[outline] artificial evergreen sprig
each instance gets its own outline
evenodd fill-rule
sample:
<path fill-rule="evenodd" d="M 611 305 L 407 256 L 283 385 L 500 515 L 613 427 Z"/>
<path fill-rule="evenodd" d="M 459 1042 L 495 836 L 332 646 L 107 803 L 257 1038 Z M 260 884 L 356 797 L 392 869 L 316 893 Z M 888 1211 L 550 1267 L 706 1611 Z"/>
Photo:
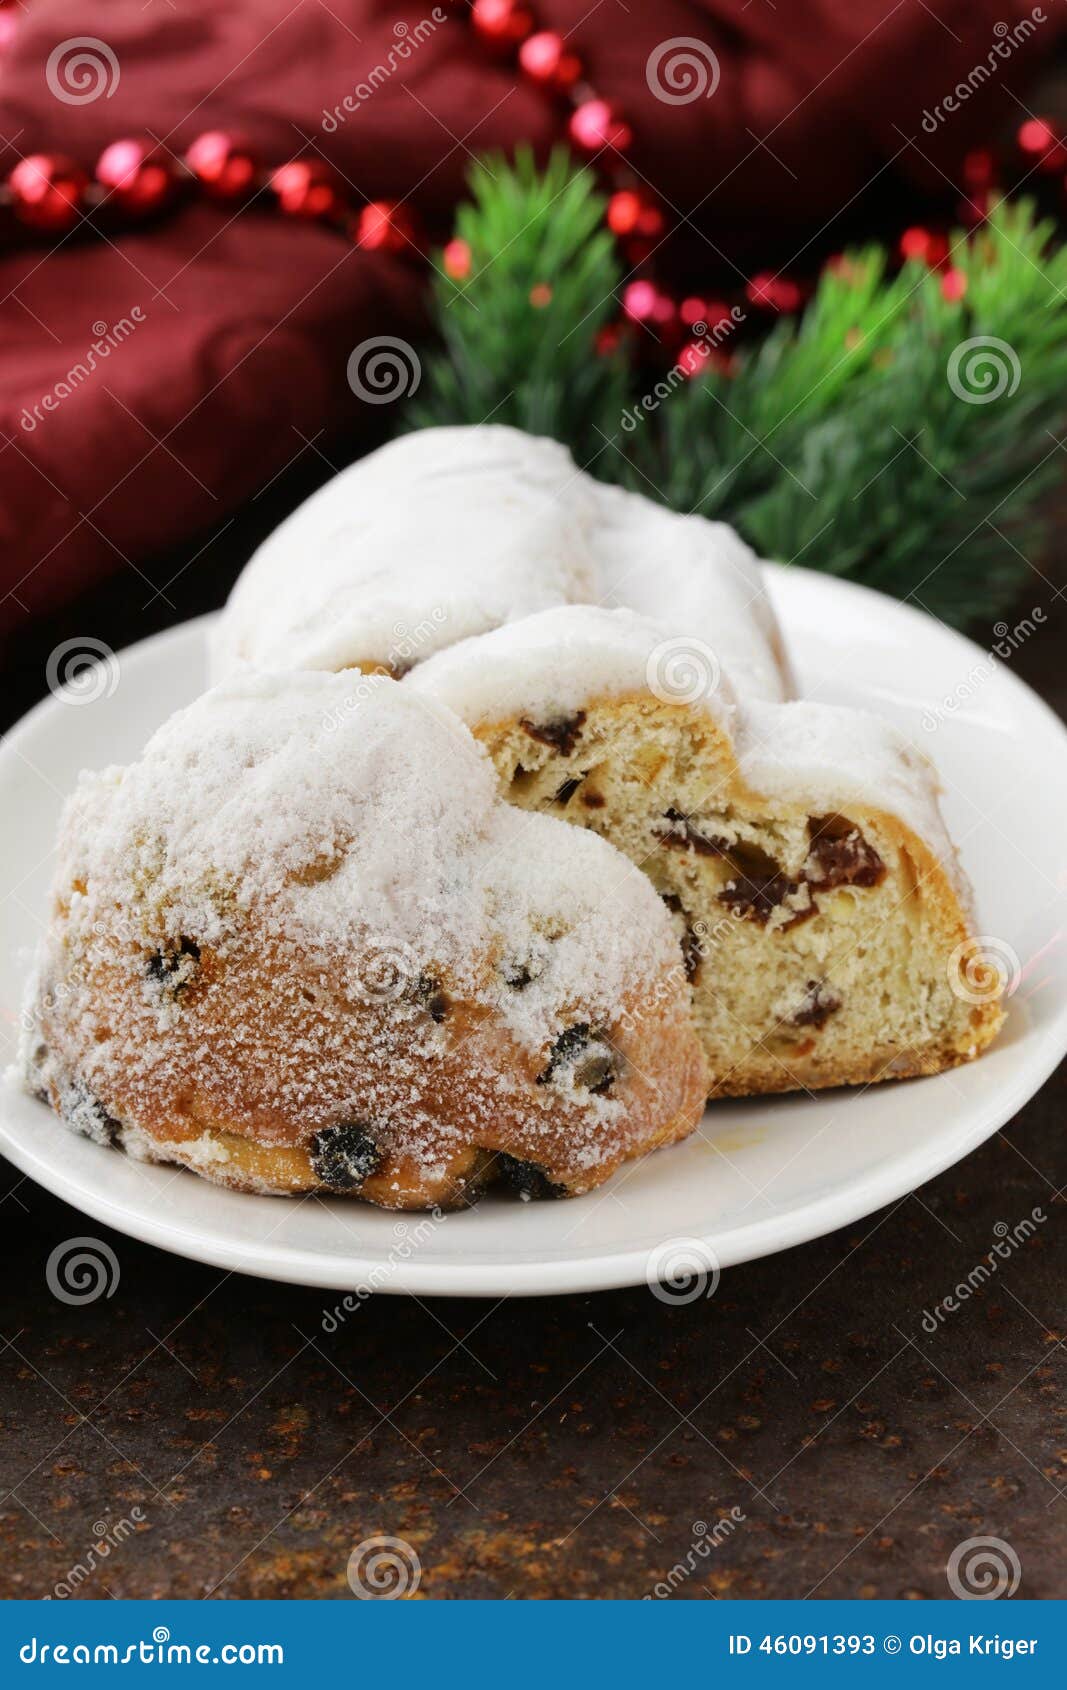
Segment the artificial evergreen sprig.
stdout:
<path fill-rule="evenodd" d="M 780 324 L 762 343 L 740 356 L 734 380 L 714 369 L 681 389 L 657 412 L 658 430 L 640 429 L 633 450 L 635 485 L 655 484 L 666 503 L 731 520 L 762 555 L 842 574 L 919 603 L 956 625 L 993 615 L 1010 603 L 1046 541 L 1040 501 L 1064 470 L 1058 443 L 1067 397 L 1067 250 L 1051 250 L 1052 225 L 1035 222 L 1030 207 L 1001 205 L 976 239 L 955 238 L 951 257 L 963 297 L 946 299 L 939 276 L 915 261 L 888 278 L 884 251 L 868 248 L 825 272 L 802 320 Z"/>
<path fill-rule="evenodd" d="M 576 169 L 565 149 L 554 152 L 544 170 L 537 169 L 531 150 L 519 148 L 512 163 L 496 156 L 477 163 L 470 176 L 471 200 L 459 208 L 455 234 L 469 249 L 469 274 L 454 281 L 438 263 L 434 291 L 435 318 L 445 349 L 429 360 L 421 390 L 404 419 L 408 426 L 492 421 L 563 439 L 583 457 L 601 445 L 594 424 L 617 420 L 626 396 L 622 361 L 599 358 L 594 348 L 598 331 L 616 311 L 621 272 L 613 239 L 603 223 L 604 203 L 589 172 Z"/>
<path fill-rule="evenodd" d="M 445 349 L 432 359 L 409 423 L 503 421 L 564 440 L 595 473 L 639 488 L 678 509 L 730 520 L 763 556 L 842 574 L 917 602 L 956 625 L 991 616 L 1009 605 L 1047 541 L 1041 501 L 1063 472 L 1059 443 L 1067 401 L 1067 252 L 1026 202 L 1001 205 L 974 237 L 953 237 L 951 289 L 917 260 L 891 275 L 885 250 L 872 246 L 827 267 L 802 318 L 780 321 L 764 339 L 739 346 L 727 372 L 712 358 L 692 380 L 667 380 L 662 398 L 623 426 L 623 414 L 641 395 L 619 361 L 597 354 L 597 331 L 618 309 L 619 268 L 590 177 L 557 155 L 541 173 L 526 155 L 478 167 L 457 227 L 472 256 L 469 280 L 438 282 L 435 307 Z"/>

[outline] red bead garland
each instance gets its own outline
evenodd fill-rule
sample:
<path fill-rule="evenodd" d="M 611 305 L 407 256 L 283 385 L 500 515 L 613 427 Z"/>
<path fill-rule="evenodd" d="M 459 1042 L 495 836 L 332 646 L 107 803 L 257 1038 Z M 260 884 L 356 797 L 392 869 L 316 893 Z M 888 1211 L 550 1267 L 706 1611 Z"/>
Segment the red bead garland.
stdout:
<path fill-rule="evenodd" d="M 378 199 L 353 210 L 344 180 L 322 157 L 300 157 L 268 170 L 240 136 L 213 129 L 194 139 L 181 162 L 148 139 L 133 137 L 111 142 L 97 161 L 94 181 L 79 163 L 61 154 L 37 153 L 19 161 L 0 188 L 0 199 L 24 228 L 44 236 L 63 237 L 98 208 L 136 220 L 160 212 L 191 187 L 218 202 L 239 206 L 265 191 L 283 215 L 327 223 L 346 232 L 361 250 L 419 255 L 420 234 L 414 214 L 403 204 Z M 633 130 L 617 103 L 599 96 L 586 82 L 583 61 L 559 31 L 538 28 L 534 0 L 447 0 L 452 10 L 465 16 L 478 40 L 494 55 L 511 57 L 527 81 L 571 105 L 566 129 L 574 146 L 608 176 L 609 192 L 604 221 L 634 267 L 646 264 L 668 231 L 664 209 L 626 167 L 624 156 L 634 141 Z M 650 278 L 631 275 L 621 294 L 622 318 L 598 331 L 597 350 L 609 356 L 639 326 L 661 343 L 679 347 L 678 366 L 686 376 L 711 367 L 730 375 L 733 360 L 710 338 L 718 326 L 731 333 L 737 308 L 691 296 L 675 301 Z M 945 301 L 956 304 L 966 297 L 967 274 L 951 265 L 946 233 L 914 224 L 899 237 L 900 261 L 917 261 L 938 272 Z M 958 221 L 971 230 L 986 220 L 998 190 L 998 160 L 989 148 L 968 152 L 963 162 Z M 1018 153 L 1028 170 L 1051 176 L 1067 170 L 1067 145 L 1048 118 L 1024 120 L 1015 134 Z M 763 271 L 746 282 L 744 297 L 755 310 L 788 314 L 800 310 L 806 293 L 796 279 Z M 455 237 L 442 250 L 444 273 L 459 283 L 470 277 L 472 260 L 468 243 Z M 552 300 L 551 286 L 539 282 L 529 294 L 531 308 L 544 309 Z M 850 278 L 848 261 L 839 255 L 826 264 L 847 284 Z"/>

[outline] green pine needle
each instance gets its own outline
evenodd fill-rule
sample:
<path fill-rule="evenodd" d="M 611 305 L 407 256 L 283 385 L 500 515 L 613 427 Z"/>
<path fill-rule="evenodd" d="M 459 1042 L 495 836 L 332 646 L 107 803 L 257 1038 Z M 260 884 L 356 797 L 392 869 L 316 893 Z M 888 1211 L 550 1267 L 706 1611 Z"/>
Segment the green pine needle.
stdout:
<path fill-rule="evenodd" d="M 916 261 L 890 277 L 884 250 L 868 247 L 823 275 L 802 318 L 781 321 L 763 340 L 738 351 L 732 376 L 710 367 L 692 380 L 666 379 L 661 397 L 646 408 L 621 362 L 597 355 L 596 332 L 616 311 L 621 272 L 590 175 L 556 153 L 543 172 L 522 152 L 512 165 L 495 159 L 477 167 L 456 230 L 472 251 L 471 275 L 462 285 L 440 275 L 434 301 L 444 349 L 429 359 L 422 389 L 406 420 L 413 425 L 497 421 L 561 439 L 594 473 L 632 485 L 675 508 L 731 521 L 762 556 L 850 577 L 916 602 L 957 626 L 1009 607 L 1048 538 L 1041 501 L 1062 473 L 1059 442 L 1067 403 L 1067 250 L 1052 247 L 1053 224 L 1037 221 L 1029 203 L 1002 204 L 976 238 L 954 237 L 951 263 L 967 278 L 963 300 L 946 301 L 939 278 Z"/>

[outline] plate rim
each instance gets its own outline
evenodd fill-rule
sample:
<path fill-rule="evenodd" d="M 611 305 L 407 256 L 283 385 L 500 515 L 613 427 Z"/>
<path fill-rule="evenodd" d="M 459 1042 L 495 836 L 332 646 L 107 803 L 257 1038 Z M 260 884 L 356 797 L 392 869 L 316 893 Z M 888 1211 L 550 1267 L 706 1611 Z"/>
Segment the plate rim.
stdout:
<path fill-rule="evenodd" d="M 936 1139 L 805 1204 L 724 1232 L 694 1233 L 724 1269 L 787 1250 L 863 1220 L 945 1171 L 991 1137 L 1042 1087 L 1067 1052 L 1067 997 L 1065 993 L 1048 1025 L 1030 1033 L 1037 1041 L 1022 1076 L 1003 1081 L 979 1118 L 956 1139 Z M 380 1269 L 380 1257 L 353 1254 L 319 1255 L 297 1246 L 227 1239 L 221 1232 L 190 1228 L 119 1202 L 27 1144 L 2 1107 L 6 1086 L 0 1088 L 0 1150 L 20 1172 L 83 1214 L 125 1236 L 224 1271 L 324 1290 L 354 1292 Z M 648 1283 L 648 1246 L 553 1260 L 419 1262 L 417 1258 L 392 1264 L 389 1280 L 376 1289 L 391 1295 L 435 1295 L 476 1298 L 578 1294 L 632 1287 Z M 770 592 L 783 577 L 808 578 L 819 590 L 863 600 L 929 632 L 931 623 L 969 658 L 987 656 L 977 642 L 913 606 L 859 582 L 801 566 L 764 563 Z M 1067 726 L 1032 687 L 1004 665 L 997 678 L 1028 712 L 1036 710 L 1059 741 L 1067 765 Z M 157 647 L 214 625 L 220 613 L 214 610 L 175 624 L 119 650 L 117 658 L 139 663 Z M 0 752 L 18 754 L 22 743 L 60 704 L 46 695 L 0 739 Z M 248 1195 L 248 1202 L 284 1203 L 286 1199 Z"/>

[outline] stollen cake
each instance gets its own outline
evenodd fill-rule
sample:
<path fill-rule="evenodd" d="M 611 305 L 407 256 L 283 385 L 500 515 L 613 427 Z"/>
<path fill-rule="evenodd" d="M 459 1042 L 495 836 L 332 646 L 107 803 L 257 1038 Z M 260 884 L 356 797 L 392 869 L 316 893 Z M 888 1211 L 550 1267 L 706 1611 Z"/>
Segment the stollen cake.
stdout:
<path fill-rule="evenodd" d="M 646 877 L 600 838 L 501 802 L 488 757 L 448 708 L 382 676 L 254 673 L 215 688 L 159 729 L 135 764 L 83 777 L 63 816 L 49 923 L 25 1019 L 24 1064 L 30 1083 L 75 1131 L 144 1159 L 180 1163 L 221 1184 L 265 1193 L 348 1193 L 396 1209 L 464 1203 L 498 1180 L 528 1196 L 569 1195 L 594 1188 L 625 1160 L 685 1136 L 701 1116 L 708 1081 L 669 913 Z"/>
<path fill-rule="evenodd" d="M 504 426 L 433 428 L 402 437 L 347 468 L 317 491 L 263 543 L 238 579 L 214 638 L 214 669 L 219 678 L 241 667 L 383 671 L 399 679 L 438 650 L 560 604 L 625 607 L 664 623 L 667 631 L 699 643 L 705 665 L 725 664 L 736 686 L 751 696 L 780 699 L 792 689 L 784 647 L 754 554 L 728 525 L 673 513 L 651 500 L 599 482 L 577 468 L 564 446 Z"/>
<path fill-rule="evenodd" d="M 253 558 L 236 587 L 218 629 L 214 660 L 221 673 L 266 665 L 389 671 L 410 691 L 447 703 L 487 747 L 508 802 L 598 831 L 642 869 L 660 894 L 675 926 L 714 1093 L 773 1092 L 935 1072 L 979 1054 L 1003 1020 L 995 982 L 977 994 L 967 984 L 981 967 L 967 885 L 939 813 L 936 774 L 928 760 L 891 726 L 864 712 L 798 701 L 757 561 L 729 527 L 668 512 L 641 496 L 595 483 L 555 444 L 496 427 L 429 430 L 397 441 L 338 476 L 294 514 Z"/>

